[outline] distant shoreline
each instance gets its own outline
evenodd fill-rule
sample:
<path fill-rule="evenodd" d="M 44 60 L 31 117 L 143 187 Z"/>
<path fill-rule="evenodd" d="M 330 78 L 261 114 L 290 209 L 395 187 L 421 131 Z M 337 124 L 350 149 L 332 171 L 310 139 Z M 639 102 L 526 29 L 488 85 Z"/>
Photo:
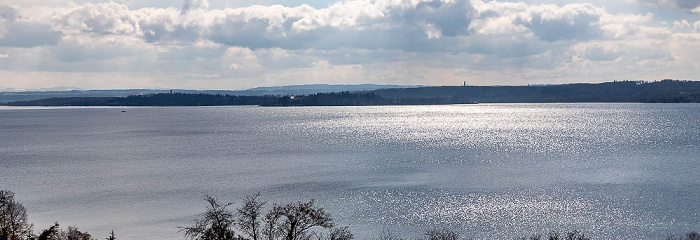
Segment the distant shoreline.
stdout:
<path fill-rule="evenodd" d="M 700 102 L 700 81 L 663 80 L 656 82 L 624 81 L 595 84 L 536 85 L 532 86 L 447 86 L 381 89 L 369 91 L 352 91 L 276 96 L 271 95 L 259 96 L 247 96 L 195 93 L 158 93 L 120 97 L 62 97 L 10 102 L 1 105 L 8 106 L 234 106 L 238 105 L 277 106 L 381 106 L 404 105 L 439 105 L 489 103 L 696 103 Z"/>

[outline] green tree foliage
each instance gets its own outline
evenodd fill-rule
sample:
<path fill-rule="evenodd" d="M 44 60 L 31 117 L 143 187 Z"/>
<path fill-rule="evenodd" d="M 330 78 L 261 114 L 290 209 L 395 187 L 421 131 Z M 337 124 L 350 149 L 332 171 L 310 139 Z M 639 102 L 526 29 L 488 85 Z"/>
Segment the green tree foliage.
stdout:
<path fill-rule="evenodd" d="M 0 190 L 0 239 L 5 240 L 17 240 L 29 238 L 33 236 L 32 229 L 33 225 L 28 222 L 26 210 L 22 205 L 14 200 L 14 192 L 4 190 Z"/>

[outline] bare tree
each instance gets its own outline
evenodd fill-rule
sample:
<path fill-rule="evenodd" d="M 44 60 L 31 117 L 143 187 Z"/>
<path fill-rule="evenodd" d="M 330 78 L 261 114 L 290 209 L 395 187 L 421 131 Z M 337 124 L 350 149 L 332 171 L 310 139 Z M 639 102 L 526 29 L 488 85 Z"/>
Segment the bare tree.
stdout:
<path fill-rule="evenodd" d="M 113 229 L 110 233 L 110 235 L 105 239 L 108 240 L 116 240 L 116 237 Z"/>
<path fill-rule="evenodd" d="M 315 234 L 309 231 L 312 227 L 332 228 L 333 224 L 329 214 L 322 208 L 318 208 L 314 206 L 314 200 L 307 202 L 290 203 L 284 206 L 276 206 L 270 211 L 266 217 L 268 230 L 270 230 L 265 233 L 269 232 L 268 239 L 276 239 L 278 233 L 281 233 L 285 240 L 296 240 L 309 239 Z"/>
<path fill-rule="evenodd" d="M 673 235 L 668 236 L 666 239 L 669 240 L 700 240 L 700 233 L 696 232 L 697 231 L 693 231 L 685 234 L 685 238 L 683 237 L 679 237 L 677 238 Z"/>
<path fill-rule="evenodd" d="M 328 239 L 331 240 L 350 240 L 354 238 L 353 234 L 348 230 L 348 227 L 342 227 L 338 228 L 332 228 L 330 231 Z"/>
<path fill-rule="evenodd" d="M 262 235 L 263 235 L 265 240 L 275 240 L 279 238 L 279 237 L 283 235 L 282 231 L 278 226 L 278 222 L 281 216 L 274 213 L 274 212 L 270 211 L 265 215 L 264 222 L 264 227 L 262 231 Z"/>
<path fill-rule="evenodd" d="M 60 233 L 59 224 L 57 221 L 56 223 L 47 229 L 43 230 L 40 235 L 39 234 L 38 240 L 59 240 L 60 238 Z"/>
<path fill-rule="evenodd" d="M 688 240 L 700 240 L 700 234 L 698 232 L 694 231 L 687 233 L 686 236 Z"/>
<path fill-rule="evenodd" d="M 205 194 L 204 199 L 210 204 L 206 212 L 200 214 L 193 227 L 180 227 L 186 238 L 194 240 L 228 240 L 232 239 L 241 240 L 249 239 L 254 240 L 309 240 L 313 239 L 336 240 L 349 240 L 354 237 L 347 228 L 334 228 L 330 215 L 322 208 L 314 206 L 314 201 L 292 203 L 282 206 L 276 205 L 263 216 L 263 208 L 266 202 L 260 201 L 259 194 L 246 196 L 243 206 L 237 209 L 237 221 L 233 221 L 236 215 L 226 209 L 231 203 L 221 205 L 213 198 Z M 326 233 L 312 231 L 316 227 L 330 230 Z M 241 231 L 242 235 L 235 236 L 233 227 Z"/>
<path fill-rule="evenodd" d="M 459 234 L 451 230 L 443 230 L 434 228 L 434 229 L 427 230 L 425 233 L 426 237 L 427 240 L 455 240 L 459 239 Z"/>
<path fill-rule="evenodd" d="M 567 240 L 589 240 L 589 238 L 585 236 L 586 235 L 576 230 L 573 231 L 571 231 L 567 232 L 566 239 Z"/>
<path fill-rule="evenodd" d="M 589 238 L 584 234 L 579 231 L 575 230 L 571 231 L 566 232 L 564 236 L 560 235 L 558 232 L 554 231 L 550 232 L 547 237 L 548 240 L 589 240 Z"/>
<path fill-rule="evenodd" d="M 258 200 L 260 193 L 253 195 L 249 195 L 245 198 L 243 206 L 236 210 L 239 214 L 237 225 L 240 230 L 249 237 L 255 240 L 261 239 L 261 232 L 262 228 L 260 221 L 262 214 L 262 208 L 266 203 Z"/>
<path fill-rule="evenodd" d="M 26 210 L 20 203 L 15 202 L 14 197 L 14 192 L 5 190 L 0 190 L 0 239 L 7 240 L 19 240 L 23 238 L 27 238 L 32 236 L 32 230 L 33 226 L 28 222 Z"/>
<path fill-rule="evenodd" d="M 191 227 L 181 227 L 180 231 L 184 231 L 185 237 L 194 240 L 226 240 L 235 239 L 233 227 L 234 223 L 234 216 L 232 212 L 226 209 L 229 206 L 233 203 L 228 203 L 223 205 L 219 204 L 216 199 L 206 194 L 203 199 L 207 201 L 209 205 L 205 213 L 200 214 L 200 218 L 196 220 L 195 225 Z"/>
<path fill-rule="evenodd" d="M 63 230 L 61 233 L 61 240 L 94 240 L 90 234 L 86 232 L 80 232 L 76 226 L 69 226 L 65 232 Z"/>

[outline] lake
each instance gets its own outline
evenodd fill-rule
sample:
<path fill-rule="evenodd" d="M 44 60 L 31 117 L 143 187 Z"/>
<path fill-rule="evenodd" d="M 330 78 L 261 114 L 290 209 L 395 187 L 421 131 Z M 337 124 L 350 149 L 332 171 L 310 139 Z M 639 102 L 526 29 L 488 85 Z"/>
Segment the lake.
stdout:
<path fill-rule="evenodd" d="M 330 212 L 338 225 L 348 225 L 358 240 L 375 238 L 385 229 L 407 236 L 420 236 L 425 229 L 436 227 L 453 229 L 465 237 L 480 239 L 510 239 L 553 230 L 577 229 L 596 239 L 664 239 L 668 234 L 700 229 L 700 104 L 477 104 L 471 105 L 350 107 L 114 107 L 26 108 L 0 107 L 0 188 L 15 191 L 17 200 L 25 206 L 36 231 L 47 228 L 56 220 L 64 227 L 74 225 L 103 240 L 113 228 L 119 239 L 183 239 L 176 226 L 189 226 L 206 205 L 201 196 L 206 192 L 224 202 L 231 201 L 239 205 L 245 195 L 259 192 L 270 204 L 313 199 Z"/>

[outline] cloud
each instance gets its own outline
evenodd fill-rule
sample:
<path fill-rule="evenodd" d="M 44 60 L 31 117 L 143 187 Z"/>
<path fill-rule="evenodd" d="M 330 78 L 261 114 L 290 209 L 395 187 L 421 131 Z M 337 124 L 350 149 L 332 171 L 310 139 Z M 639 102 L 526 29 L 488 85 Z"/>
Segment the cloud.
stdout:
<path fill-rule="evenodd" d="M 682 29 L 691 28 L 691 24 L 686 20 L 682 20 L 680 21 L 674 21 L 673 24 L 673 28 L 676 29 Z"/>
<path fill-rule="evenodd" d="M 11 22 L 16 20 L 20 17 L 16 9 L 12 7 L 5 5 L 0 5 L 0 21 L 9 21 Z"/>
<path fill-rule="evenodd" d="M 48 24 L 39 22 L 27 21 L 24 20 L 16 9 L 10 6 L 4 5 L 0 5 L 0 46 L 19 47 L 30 47 L 55 44 L 59 41 L 62 36 L 61 32 L 54 31 L 52 27 Z"/>
<path fill-rule="evenodd" d="M 700 1 L 696 0 L 638 0 L 638 1 L 659 6 L 667 6 L 677 8 L 686 11 L 696 13 L 700 13 Z"/>
<path fill-rule="evenodd" d="M 140 34 L 139 17 L 135 12 L 130 11 L 125 5 L 112 2 L 106 2 L 102 3 L 88 3 L 81 5 L 66 13 L 54 16 L 54 20 L 60 27 L 64 31 L 76 31 L 103 34 Z"/>
<path fill-rule="evenodd" d="M 16 8 L 6 5 L 0 5 L 0 47 L 4 46 L 13 47 L 31 47 L 56 44 L 63 35 L 59 32 L 54 30 L 50 25 L 50 24 L 23 19 L 19 12 Z"/>
<path fill-rule="evenodd" d="M 601 42 L 594 43 L 584 43 L 578 44 L 573 46 L 568 50 L 567 55 L 574 59 L 579 59 L 577 60 L 585 59 L 593 61 L 613 61 L 617 59 L 625 54 L 625 49 L 620 48 L 624 47 L 617 44 L 608 44 Z"/>
<path fill-rule="evenodd" d="M 181 13 L 182 15 L 189 13 L 190 11 L 197 10 L 206 10 L 209 8 L 209 4 L 208 0 L 185 0 L 185 2 L 182 8 Z"/>
<path fill-rule="evenodd" d="M 461 0 L 353 0 L 337 2 L 326 8 L 318 9 L 305 5 L 294 7 L 256 5 L 247 7 L 209 10 L 207 0 L 187 0 L 180 12 L 173 8 L 143 8 L 131 11 L 125 5 L 113 2 L 89 3 L 77 6 L 69 11 L 52 15 L 53 24 L 58 26 L 64 34 L 75 34 L 122 35 L 140 39 L 147 43 L 168 44 L 190 44 L 200 41 L 209 41 L 219 44 L 257 49 L 263 48 L 302 49 L 310 48 L 331 49 L 343 48 L 378 49 L 399 49 L 412 52 L 474 52 L 473 46 L 482 45 L 476 42 L 494 34 L 517 35 L 514 46 L 522 46 L 530 41 L 536 46 L 541 45 L 530 36 L 546 42 L 567 41 L 585 41 L 601 37 L 604 33 L 600 21 L 606 10 L 587 4 L 569 4 L 561 7 L 553 5 L 535 5 Z M 535 53 L 539 51 L 524 51 Z M 483 53 L 491 52 L 478 50 Z"/>
<path fill-rule="evenodd" d="M 610 79 L 622 75 L 630 79 L 643 73 L 662 75 L 672 69 L 692 78 L 699 58 L 682 49 L 698 48 L 693 41 L 699 35 L 700 22 L 692 19 L 677 19 L 662 24 L 653 13 L 631 14 L 610 13 L 602 6 L 591 4 L 536 4 L 475 0 L 343 0 L 322 8 L 308 6 L 256 5 L 233 8 L 211 8 L 206 0 L 188 0 L 180 7 L 131 9 L 121 1 L 94 1 L 79 3 L 68 1 L 59 7 L 31 7 L 25 2 L 0 6 L 0 53 L 4 54 L 0 68 L 5 71 L 84 73 L 124 74 L 133 79 L 143 80 L 151 73 L 159 78 L 150 80 L 159 87 L 200 83 L 237 88 L 242 86 L 295 84 L 330 81 L 393 83 L 432 84 L 462 82 L 464 78 L 487 83 L 493 78 L 498 84 L 582 80 L 593 76 Z M 646 1 L 691 10 L 693 2 Z M 9 85 L 4 79 L 0 84 Z"/>
<path fill-rule="evenodd" d="M 530 29 L 541 39 L 547 41 L 570 40 L 574 39 L 579 40 L 589 40 L 601 36 L 602 32 L 597 24 L 604 10 L 597 8 L 590 4 L 570 4 L 560 8 L 553 6 L 543 6 L 535 9 L 530 19 L 521 19 L 524 25 Z"/>
<path fill-rule="evenodd" d="M 0 38 L 4 36 L 7 33 L 9 25 L 14 22 L 20 17 L 16 9 L 12 7 L 5 5 L 0 5 Z"/>
<path fill-rule="evenodd" d="M 590 4 L 568 4 L 561 7 L 554 5 L 528 5 L 524 3 L 499 2 L 495 1 L 485 3 L 479 0 L 475 4 L 479 14 L 478 24 L 472 29 L 478 33 L 487 34 L 498 34 L 503 35 L 529 33 L 533 34 L 542 40 L 550 42 L 565 40 L 589 40 L 601 36 L 600 22 L 601 18 L 606 13 L 604 9 Z"/>
<path fill-rule="evenodd" d="M 62 34 L 53 30 L 49 25 L 19 22 L 9 25 L 4 35 L 0 40 L 0 46 L 21 47 L 31 47 L 57 44 L 61 38 Z"/>
<path fill-rule="evenodd" d="M 268 7 L 254 6 L 243 9 L 223 11 L 217 16 L 208 30 L 210 39 L 218 43 L 255 48 L 278 47 L 288 49 L 314 48 L 331 49 L 342 47 L 377 49 L 382 48 L 398 48 L 410 51 L 423 51 L 433 49 L 439 45 L 451 47 L 440 38 L 467 35 L 471 12 L 470 3 L 464 0 L 450 1 L 435 0 L 431 1 L 359 1 L 338 2 L 324 9 L 316 9 L 306 5 L 290 8 L 277 5 Z"/>

